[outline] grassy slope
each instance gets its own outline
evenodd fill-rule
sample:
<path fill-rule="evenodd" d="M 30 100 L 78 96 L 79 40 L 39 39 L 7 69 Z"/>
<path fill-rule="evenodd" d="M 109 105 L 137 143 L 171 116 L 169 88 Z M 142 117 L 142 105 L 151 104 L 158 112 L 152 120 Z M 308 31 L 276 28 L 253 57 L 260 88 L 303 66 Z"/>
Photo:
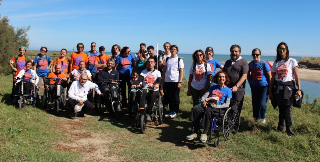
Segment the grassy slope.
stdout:
<path fill-rule="evenodd" d="M 187 143 L 183 142 L 185 138 L 190 132 L 190 123 L 188 120 L 192 103 L 190 97 L 186 96 L 186 82 L 184 82 L 184 87 L 180 93 L 181 99 L 181 108 L 182 114 L 173 120 L 167 120 L 168 125 L 165 124 L 160 126 L 146 129 L 146 134 L 139 134 L 138 130 L 132 127 L 133 123 L 133 119 L 128 116 L 124 116 L 121 120 L 117 120 L 112 117 L 107 117 L 100 121 L 98 116 L 89 118 L 83 118 L 87 130 L 93 132 L 97 132 L 114 139 L 113 143 L 109 146 L 109 154 L 121 157 L 126 160 L 133 161 L 204 161 L 212 160 L 229 161 L 318 161 L 320 148 L 320 126 L 318 122 L 320 118 L 320 111 L 317 105 L 304 105 L 302 109 L 293 108 L 294 124 L 297 136 L 293 137 L 289 137 L 283 133 L 276 132 L 277 118 L 278 112 L 268 104 L 267 117 L 267 124 L 255 123 L 252 118 L 251 101 L 249 97 L 246 97 L 243 110 L 241 116 L 241 131 L 229 141 L 221 141 L 219 147 L 216 148 L 209 145 Z M 11 83 L 11 78 L 7 76 L 0 78 L 1 83 L 5 83 L 0 89 L 1 94 L 0 99 L 2 100 L 1 105 L 0 123 L 3 123 L 0 130 L 0 161 L 22 160 L 33 161 L 67 161 L 78 160 L 75 155 L 67 152 L 55 151 L 50 144 L 55 140 L 61 140 L 67 136 L 54 134 L 55 125 L 50 125 L 49 120 L 56 117 L 34 108 L 28 107 L 25 110 L 19 111 L 6 103 L 10 91 Z"/>

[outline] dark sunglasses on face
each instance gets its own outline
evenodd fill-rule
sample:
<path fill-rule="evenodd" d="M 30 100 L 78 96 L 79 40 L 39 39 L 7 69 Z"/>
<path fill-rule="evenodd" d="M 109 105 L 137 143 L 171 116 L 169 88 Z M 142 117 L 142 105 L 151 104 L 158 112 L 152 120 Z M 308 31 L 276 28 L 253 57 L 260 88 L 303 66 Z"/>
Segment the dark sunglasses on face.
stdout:
<path fill-rule="evenodd" d="M 278 48 L 278 51 L 285 51 L 287 49 L 285 48 Z"/>
<path fill-rule="evenodd" d="M 199 56 L 204 56 L 202 54 L 198 55 L 197 53 L 196 56 L 201 57 Z"/>
<path fill-rule="evenodd" d="M 46 50 L 41 50 L 41 52 L 46 52 Z"/>
<path fill-rule="evenodd" d="M 85 48 L 83 46 L 79 46 L 78 48 Z"/>
<path fill-rule="evenodd" d="M 254 56 L 258 57 L 260 54 L 252 54 L 252 56 Z"/>

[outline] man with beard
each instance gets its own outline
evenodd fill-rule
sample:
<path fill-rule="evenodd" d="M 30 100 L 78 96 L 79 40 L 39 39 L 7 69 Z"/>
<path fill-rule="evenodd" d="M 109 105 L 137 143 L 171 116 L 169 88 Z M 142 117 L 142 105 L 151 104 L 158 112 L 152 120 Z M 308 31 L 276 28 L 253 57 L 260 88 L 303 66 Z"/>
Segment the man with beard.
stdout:
<path fill-rule="evenodd" d="M 245 88 L 246 80 L 249 68 L 247 61 L 240 56 L 241 54 L 241 48 L 239 45 L 235 44 L 230 47 L 230 53 L 231 59 L 227 60 L 223 69 L 228 75 L 230 79 L 230 83 L 228 86 L 232 91 L 232 99 L 231 104 L 236 104 L 232 106 L 236 106 L 240 117 L 241 110 L 242 108 L 245 91 Z"/>

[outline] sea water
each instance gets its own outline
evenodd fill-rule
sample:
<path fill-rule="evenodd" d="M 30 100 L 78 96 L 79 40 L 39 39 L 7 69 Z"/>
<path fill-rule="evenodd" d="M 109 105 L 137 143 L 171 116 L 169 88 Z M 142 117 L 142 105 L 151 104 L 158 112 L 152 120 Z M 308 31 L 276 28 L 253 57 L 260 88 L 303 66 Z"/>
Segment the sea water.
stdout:
<path fill-rule="evenodd" d="M 305 100 L 305 95 L 308 94 L 310 95 L 309 102 L 314 102 L 312 101 L 316 98 L 320 98 L 320 82 L 316 82 L 312 81 L 301 80 L 301 87 L 304 92 L 304 102 Z M 188 79 L 189 77 L 189 71 L 193 61 L 192 60 L 192 55 L 190 54 L 178 54 L 178 57 L 180 57 L 183 59 L 185 67 L 184 70 L 184 77 Z M 213 57 L 215 59 L 223 65 L 229 58 L 230 60 L 230 55 L 215 54 Z M 261 59 L 264 60 L 271 61 L 275 61 L 276 57 L 274 56 L 261 56 Z M 248 83 L 246 83 L 246 87 L 245 91 L 246 95 L 251 95 L 251 91 L 250 87 Z M 244 59 L 248 61 L 252 61 L 253 60 L 251 55 L 241 55 Z M 302 57 L 300 56 L 294 56 L 290 57 L 293 58 L 297 60 L 298 62 Z M 216 71 L 217 72 L 221 69 L 217 68 Z"/>

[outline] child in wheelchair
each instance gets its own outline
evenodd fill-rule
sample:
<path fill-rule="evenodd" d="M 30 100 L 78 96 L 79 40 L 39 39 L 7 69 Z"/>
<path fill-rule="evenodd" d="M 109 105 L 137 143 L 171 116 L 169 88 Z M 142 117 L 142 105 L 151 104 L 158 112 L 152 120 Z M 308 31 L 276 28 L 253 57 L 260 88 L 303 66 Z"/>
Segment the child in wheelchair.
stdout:
<path fill-rule="evenodd" d="M 232 98 L 232 93 L 231 89 L 226 86 L 230 83 L 230 80 L 228 76 L 225 72 L 221 71 L 219 71 L 215 76 L 213 79 L 216 84 L 217 82 L 217 85 L 215 85 L 211 86 L 208 90 L 201 98 L 201 102 L 197 105 L 192 108 L 190 119 L 192 121 L 193 129 L 193 133 L 187 136 L 186 139 L 189 140 L 193 140 L 197 138 L 200 130 L 200 126 L 204 128 L 203 132 L 201 133 L 200 140 L 202 142 L 207 142 L 208 137 L 207 136 L 208 133 L 210 128 L 213 117 L 217 115 L 220 115 L 220 109 L 227 108 L 229 107 L 231 98 Z"/>

